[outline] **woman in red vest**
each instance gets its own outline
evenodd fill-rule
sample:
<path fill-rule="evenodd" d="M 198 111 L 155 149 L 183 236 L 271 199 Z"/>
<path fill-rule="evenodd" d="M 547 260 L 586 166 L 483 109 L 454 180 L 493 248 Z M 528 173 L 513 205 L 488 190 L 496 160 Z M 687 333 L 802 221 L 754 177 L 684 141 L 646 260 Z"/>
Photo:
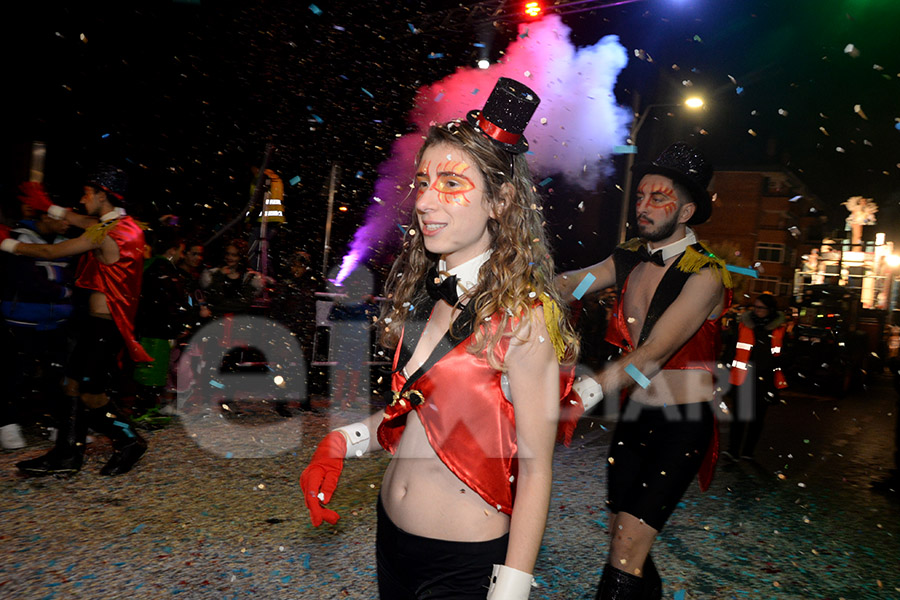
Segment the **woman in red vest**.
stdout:
<path fill-rule="evenodd" d="M 779 391 L 787 386 L 781 367 L 781 358 L 787 319 L 777 309 L 776 298 L 770 293 L 766 292 L 757 297 L 750 310 L 744 311 L 740 322 L 734 356 L 731 366 L 730 383 L 737 387 L 734 397 L 736 398 L 728 450 L 722 454 L 731 459 L 741 458 L 753 459 L 756 445 L 761 435 L 766 412 L 769 405 L 779 400 Z"/>
<path fill-rule="evenodd" d="M 432 126 L 416 160 L 414 212 L 403 241 L 403 249 L 388 278 L 387 297 L 390 301 L 377 325 L 384 345 L 396 347 L 392 380 L 393 402 L 367 419 L 332 431 L 319 445 L 300 481 L 313 524 L 336 523 L 338 515 L 326 506 L 334 495 L 344 459 L 383 448 L 394 455 L 384 476 L 377 506 L 376 559 L 380 599 L 411 600 L 428 597 L 461 600 L 526 600 L 532 587 L 532 575 L 547 517 L 552 479 L 551 465 L 561 399 L 560 363 L 572 363 L 578 342 L 563 317 L 564 308 L 552 283 L 554 269 L 543 226 L 543 217 L 524 154 L 529 146 L 522 134 L 539 101 L 534 92 L 518 82 L 501 78 L 482 111 L 471 111 L 467 118 Z"/>

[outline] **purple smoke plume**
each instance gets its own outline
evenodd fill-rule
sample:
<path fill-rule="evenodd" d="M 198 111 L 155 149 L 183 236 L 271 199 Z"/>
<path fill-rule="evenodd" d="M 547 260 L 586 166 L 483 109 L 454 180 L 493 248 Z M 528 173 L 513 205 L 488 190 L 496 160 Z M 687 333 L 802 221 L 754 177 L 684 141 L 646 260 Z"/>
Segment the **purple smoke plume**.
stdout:
<path fill-rule="evenodd" d="M 384 241 L 400 235 L 398 224 L 406 223 L 411 204 L 402 202 L 409 196 L 415 167 L 415 155 L 430 124 L 464 117 L 469 110 L 482 108 L 499 76 L 521 81 L 538 93 L 541 102 L 525 133 L 529 141 L 530 151 L 527 158 L 535 178 L 558 173 L 585 189 L 593 189 L 609 167 L 608 161 L 614 146 L 624 140 L 631 117 L 630 111 L 616 105 L 613 90 L 617 76 L 627 63 L 627 54 L 616 36 L 606 36 L 590 47 L 576 49 L 569 40 L 570 29 L 554 14 L 540 21 L 520 25 L 518 38 L 507 48 L 503 60 L 486 69 L 461 67 L 453 74 L 418 91 L 410 118 L 418 130 L 398 138 L 393 144 L 390 158 L 379 166 L 373 201 L 367 212 L 364 225 L 356 232 L 335 281 L 338 285 Z"/>

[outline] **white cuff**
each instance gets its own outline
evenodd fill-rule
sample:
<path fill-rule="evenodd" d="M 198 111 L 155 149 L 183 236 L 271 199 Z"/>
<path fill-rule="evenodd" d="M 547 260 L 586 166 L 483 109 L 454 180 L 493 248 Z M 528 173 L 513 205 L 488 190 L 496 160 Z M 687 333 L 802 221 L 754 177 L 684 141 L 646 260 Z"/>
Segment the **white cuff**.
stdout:
<path fill-rule="evenodd" d="M 58 220 L 63 220 L 68 212 L 68 209 L 61 206 L 55 205 L 51 205 L 48 209 L 47 214 L 52 218 Z"/>
<path fill-rule="evenodd" d="M 582 401 L 584 407 L 584 411 L 587 412 L 601 401 L 604 397 L 601 385 L 592 378 L 588 376 L 579 376 L 571 388 L 578 394 Z"/>
<path fill-rule="evenodd" d="M 14 254 L 17 247 L 21 242 L 17 240 L 11 238 L 7 238 L 0 242 L 0 250 L 13 254 Z"/>
<path fill-rule="evenodd" d="M 488 591 L 487 600 L 527 600 L 534 582 L 532 575 L 504 565 L 494 565 L 493 567 L 490 585 Z"/>
<path fill-rule="evenodd" d="M 345 454 L 345 458 L 361 457 L 367 451 L 370 438 L 370 433 L 366 424 L 362 422 L 358 422 L 353 424 L 337 428 L 333 430 L 343 433 L 347 440 L 347 450 Z"/>

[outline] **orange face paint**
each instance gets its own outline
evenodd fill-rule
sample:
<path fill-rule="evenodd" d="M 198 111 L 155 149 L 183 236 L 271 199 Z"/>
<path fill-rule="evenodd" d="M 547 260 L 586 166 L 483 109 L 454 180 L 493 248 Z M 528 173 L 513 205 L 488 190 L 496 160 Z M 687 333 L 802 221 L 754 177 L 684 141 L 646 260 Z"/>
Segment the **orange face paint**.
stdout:
<path fill-rule="evenodd" d="M 436 179 L 429 188 L 437 192 L 439 201 L 448 204 L 452 202 L 463 205 L 469 205 L 470 201 L 465 194 L 475 189 L 475 184 L 463 174 L 471 167 L 466 163 L 461 161 L 447 161 L 437 164 Z"/>
<path fill-rule="evenodd" d="M 642 205 L 650 203 L 655 208 L 662 209 L 667 217 L 677 211 L 677 199 L 674 189 L 667 185 L 656 182 L 649 185 L 641 185 L 638 189 L 637 208 L 640 212 Z"/>

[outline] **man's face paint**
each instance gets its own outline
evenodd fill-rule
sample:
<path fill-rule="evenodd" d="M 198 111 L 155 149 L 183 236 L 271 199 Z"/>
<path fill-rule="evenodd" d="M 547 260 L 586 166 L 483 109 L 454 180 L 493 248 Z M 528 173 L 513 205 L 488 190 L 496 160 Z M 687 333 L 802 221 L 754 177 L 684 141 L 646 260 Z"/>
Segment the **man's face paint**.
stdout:
<path fill-rule="evenodd" d="M 672 235 L 677 227 L 680 204 L 671 179 L 657 174 L 643 176 L 638 187 L 635 211 L 639 236 L 652 242 L 663 241 Z"/>

